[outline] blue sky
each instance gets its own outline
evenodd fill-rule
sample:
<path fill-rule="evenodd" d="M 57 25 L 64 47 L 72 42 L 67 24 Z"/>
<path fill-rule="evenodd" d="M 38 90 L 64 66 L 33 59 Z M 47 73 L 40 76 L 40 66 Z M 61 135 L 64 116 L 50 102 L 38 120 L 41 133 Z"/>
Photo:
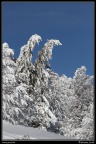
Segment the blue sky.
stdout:
<path fill-rule="evenodd" d="M 30 37 L 34 34 L 39 34 L 42 38 L 42 42 L 40 42 L 39 46 L 36 46 L 34 53 L 33 61 L 36 59 L 38 51 L 42 48 L 47 39 L 59 39 L 62 44 L 62 46 L 55 46 L 53 50 L 53 57 L 51 61 L 50 59 L 51 67 L 52 69 L 61 76 L 63 74 L 64 74 L 69 77 L 73 77 L 76 70 L 76 69 L 82 67 L 80 66 L 85 66 L 87 69 L 87 74 L 89 75 L 93 75 L 94 73 L 94 2 L 2 2 L 2 43 L 5 42 L 9 43 L 10 48 L 14 49 L 15 54 L 14 57 L 18 58 L 20 51 L 21 46 L 25 45 Z"/>

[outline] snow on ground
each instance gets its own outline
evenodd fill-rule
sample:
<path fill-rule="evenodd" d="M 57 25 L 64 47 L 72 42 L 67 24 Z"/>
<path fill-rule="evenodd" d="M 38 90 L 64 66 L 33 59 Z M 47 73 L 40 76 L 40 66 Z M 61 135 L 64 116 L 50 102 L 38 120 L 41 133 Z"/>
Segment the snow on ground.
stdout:
<path fill-rule="evenodd" d="M 62 139 L 67 140 L 71 140 L 71 138 L 65 137 L 61 135 L 50 132 L 49 132 L 42 130 L 36 129 L 38 128 L 27 127 L 19 125 L 13 125 L 5 121 L 3 121 L 2 126 L 2 140 L 10 140 L 23 139 L 21 138 L 25 135 L 26 136 L 30 136 L 28 137 L 32 140 L 33 139 L 37 140 L 35 139 L 39 140 L 40 139 L 44 140 L 42 139 L 57 139 L 61 140 L 59 139 L 64 140 Z"/>

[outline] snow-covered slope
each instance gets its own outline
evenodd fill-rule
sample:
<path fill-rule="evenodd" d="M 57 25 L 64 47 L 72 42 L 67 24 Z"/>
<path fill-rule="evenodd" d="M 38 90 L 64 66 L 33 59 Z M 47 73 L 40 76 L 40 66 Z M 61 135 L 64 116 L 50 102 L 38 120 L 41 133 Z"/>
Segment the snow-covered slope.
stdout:
<path fill-rule="evenodd" d="M 17 125 L 13 125 L 5 121 L 3 121 L 2 130 L 2 140 L 14 140 L 21 139 L 25 136 L 26 138 L 29 137 L 31 141 L 33 138 L 33 140 L 46 139 L 57 139 L 61 140 L 59 139 L 63 140 L 64 138 L 64 140 L 68 139 L 66 140 L 71 140 L 72 138 L 62 136 L 58 134 L 56 134 L 42 130 L 38 130 L 37 128 L 28 127 Z"/>

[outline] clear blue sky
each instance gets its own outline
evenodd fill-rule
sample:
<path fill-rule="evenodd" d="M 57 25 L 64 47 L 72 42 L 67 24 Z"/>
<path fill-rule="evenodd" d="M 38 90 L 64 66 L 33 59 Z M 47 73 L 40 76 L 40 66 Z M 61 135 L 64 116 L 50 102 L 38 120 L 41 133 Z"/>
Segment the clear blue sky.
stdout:
<path fill-rule="evenodd" d="M 47 40 L 48 39 L 59 39 L 62 44 L 62 46 L 55 46 L 53 52 L 53 58 L 50 62 L 51 64 L 51 68 L 60 75 L 64 74 L 69 77 L 73 77 L 76 70 L 76 69 L 82 67 L 80 66 L 85 66 L 87 69 L 87 74 L 89 75 L 93 75 L 94 73 L 94 2 L 2 2 L 2 43 L 5 42 L 9 43 L 10 48 L 14 49 L 16 59 L 17 58 L 18 58 L 20 51 L 21 46 L 22 46 L 27 43 L 28 39 L 34 34 L 37 34 L 41 36 L 43 41 L 35 48 L 34 53 L 33 61 L 37 58 L 37 53 L 42 47 Z"/>

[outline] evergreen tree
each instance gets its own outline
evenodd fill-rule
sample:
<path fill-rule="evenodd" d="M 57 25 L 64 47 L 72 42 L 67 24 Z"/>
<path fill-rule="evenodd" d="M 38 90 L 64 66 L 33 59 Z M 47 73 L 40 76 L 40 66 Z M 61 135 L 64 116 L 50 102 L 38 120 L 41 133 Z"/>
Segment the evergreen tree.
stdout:
<path fill-rule="evenodd" d="M 41 51 L 38 53 L 38 57 L 35 62 L 34 64 L 35 68 L 35 72 L 36 71 L 38 76 L 34 77 L 35 81 L 37 85 L 41 85 L 43 89 L 43 87 L 44 87 L 48 88 L 47 84 L 48 86 L 48 78 L 49 74 L 48 73 L 45 69 L 46 68 L 46 64 L 49 65 L 49 59 L 52 59 L 52 51 L 54 46 L 57 45 L 63 45 L 58 41 L 60 40 L 56 40 L 52 39 L 50 40 L 48 40 L 45 44 Z"/>
<path fill-rule="evenodd" d="M 76 109 L 78 109 L 77 116 L 80 114 L 81 116 L 83 111 L 87 111 L 89 106 L 90 106 L 90 103 L 93 103 L 93 95 L 94 97 L 93 93 L 94 95 L 92 80 L 93 82 L 93 76 L 90 76 L 86 75 L 86 69 L 83 65 L 82 67 L 77 69 L 75 73 L 75 76 L 73 77 L 74 83 L 74 94 L 77 101 L 76 104 Z"/>
<path fill-rule="evenodd" d="M 36 34 L 34 35 L 32 35 L 27 43 L 27 44 L 22 47 L 21 48 L 20 54 L 19 57 L 16 62 L 18 68 L 17 70 L 17 74 L 19 81 L 28 85 L 32 85 L 32 81 L 31 78 L 32 80 L 31 74 L 34 69 L 34 65 L 32 63 L 32 52 L 34 49 L 36 45 L 36 42 L 38 45 L 41 40 L 42 40 L 40 36 Z"/>
<path fill-rule="evenodd" d="M 14 61 L 13 62 L 14 57 L 14 53 L 13 49 L 9 48 L 9 45 L 7 43 L 3 43 L 2 48 L 2 76 L 3 86 L 2 84 L 3 88 L 3 94 L 5 94 L 10 93 L 14 91 L 14 88 L 16 84 L 15 75 L 16 69 L 16 65 Z"/>
<path fill-rule="evenodd" d="M 3 100 L 2 107 L 3 115 L 3 119 L 11 119 L 9 115 L 8 114 L 9 111 L 7 111 L 11 108 L 10 107 L 9 103 L 11 96 L 9 96 L 14 94 L 14 92 L 16 85 L 15 73 L 16 69 L 16 64 L 13 60 L 14 56 L 14 52 L 13 49 L 9 48 L 9 45 L 7 43 L 3 43 L 2 48 L 2 102 Z"/>

